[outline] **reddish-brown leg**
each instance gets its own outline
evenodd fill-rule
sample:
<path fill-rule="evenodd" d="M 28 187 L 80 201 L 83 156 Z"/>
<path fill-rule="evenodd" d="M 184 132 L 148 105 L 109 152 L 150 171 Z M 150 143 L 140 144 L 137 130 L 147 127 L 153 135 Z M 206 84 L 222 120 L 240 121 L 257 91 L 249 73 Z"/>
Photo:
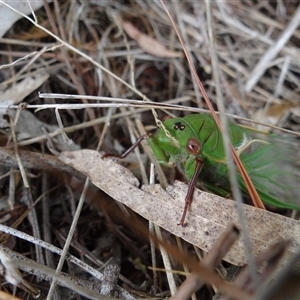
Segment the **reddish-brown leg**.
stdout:
<path fill-rule="evenodd" d="M 124 158 L 136 148 L 141 142 L 141 141 L 150 136 L 150 134 L 145 134 L 141 136 L 140 136 L 134 144 L 122 154 L 120 155 L 112 153 L 107 153 L 103 155 L 102 154 L 102 158 L 109 157 L 116 157 L 122 159 Z"/>
<path fill-rule="evenodd" d="M 200 172 L 202 168 L 204 163 L 202 159 L 196 159 L 196 166 L 195 171 L 191 180 L 189 184 L 188 191 L 185 200 L 185 204 L 183 214 L 179 224 L 178 225 L 184 226 L 185 216 L 186 218 L 187 211 L 192 201 L 196 183 Z"/>

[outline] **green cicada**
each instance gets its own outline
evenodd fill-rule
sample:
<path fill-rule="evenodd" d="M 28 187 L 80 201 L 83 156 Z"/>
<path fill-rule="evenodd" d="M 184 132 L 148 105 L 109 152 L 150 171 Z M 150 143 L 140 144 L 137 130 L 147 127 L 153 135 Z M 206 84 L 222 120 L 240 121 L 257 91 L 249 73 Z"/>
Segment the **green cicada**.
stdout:
<path fill-rule="evenodd" d="M 185 175 L 190 184 L 183 215 L 179 224 L 183 226 L 188 206 L 191 201 L 195 184 L 197 180 L 203 188 L 221 196 L 226 197 L 230 195 L 231 191 L 222 134 L 211 115 L 203 114 L 195 114 L 180 118 L 168 118 L 162 122 L 169 135 L 161 128 L 155 136 L 149 136 L 148 141 L 159 163 L 168 166 L 179 165 L 184 168 Z M 292 168 L 292 151 L 286 146 L 282 147 L 276 138 L 266 133 L 260 133 L 260 137 L 256 130 L 229 122 L 229 131 L 231 142 L 253 183 L 262 201 L 270 205 L 283 208 L 300 209 L 300 190 L 295 183 L 299 177 Z M 247 194 L 247 188 L 239 172 L 237 170 L 239 186 Z M 124 157 L 137 146 L 136 145 L 148 135 L 141 137 L 131 148 L 119 157 Z M 104 156 L 112 156 L 111 153 Z"/>

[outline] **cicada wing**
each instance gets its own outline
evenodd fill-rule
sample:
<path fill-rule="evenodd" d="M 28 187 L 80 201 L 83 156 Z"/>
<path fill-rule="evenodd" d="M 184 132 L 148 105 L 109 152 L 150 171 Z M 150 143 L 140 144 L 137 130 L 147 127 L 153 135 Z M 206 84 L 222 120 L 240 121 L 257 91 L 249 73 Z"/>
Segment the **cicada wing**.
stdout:
<path fill-rule="evenodd" d="M 297 165 L 299 155 L 299 151 L 295 145 L 284 143 L 276 136 L 270 136 L 267 141 L 258 139 L 251 141 L 247 147 L 240 153 L 240 157 L 249 175 L 263 202 L 277 207 L 295 209 L 300 209 L 300 178 L 299 169 Z M 248 191 L 241 177 L 240 176 L 239 180 L 241 187 L 244 191 Z"/>

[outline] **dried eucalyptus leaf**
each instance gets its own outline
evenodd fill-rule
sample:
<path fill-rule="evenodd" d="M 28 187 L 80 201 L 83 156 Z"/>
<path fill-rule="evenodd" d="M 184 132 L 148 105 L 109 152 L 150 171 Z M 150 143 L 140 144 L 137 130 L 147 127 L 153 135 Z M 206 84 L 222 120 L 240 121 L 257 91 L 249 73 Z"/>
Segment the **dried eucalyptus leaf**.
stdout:
<path fill-rule="evenodd" d="M 6 32 L 15 22 L 23 17 L 21 14 L 14 11 L 8 7 L 3 4 L 0 4 L 1 25 L 0 28 L 0 37 L 2 37 Z M 40 8 L 43 4 L 43 2 L 41 1 L 31 1 L 31 7 L 30 7 L 26 1 L 3 1 L 6 2 L 16 10 L 22 13 L 27 15 L 31 13 L 31 8 L 35 11 L 36 10 Z M 48 0 L 47 2 L 52 2 Z"/>
<path fill-rule="evenodd" d="M 88 176 L 93 183 L 116 200 L 126 205 L 145 218 L 159 225 L 167 230 L 204 250 L 208 251 L 228 225 L 233 223 L 239 226 L 239 222 L 235 207 L 235 202 L 212 194 L 196 190 L 194 194 L 193 202 L 186 217 L 187 227 L 177 226 L 182 215 L 188 185 L 177 181 L 174 186 L 169 186 L 166 192 L 158 185 L 146 185 L 139 189 L 137 180 L 129 170 L 115 163 L 110 159 L 101 159 L 101 154 L 92 150 L 82 150 L 72 152 L 63 152 L 60 157 L 62 161 Z M 296 252 L 300 244 L 299 240 L 300 234 L 300 222 L 292 219 L 250 206 L 244 205 L 246 219 L 252 243 L 252 251 L 256 255 L 268 246 L 284 239 L 291 239 L 292 243 L 285 258 L 286 259 Z M 236 265 L 243 265 L 247 263 L 244 245 L 241 238 L 232 248 L 229 253 L 225 256 L 225 260 Z"/>
<path fill-rule="evenodd" d="M 194 194 L 193 201 L 188 211 L 187 220 L 187 225 L 183 231 L 177 230 L 173 224 L 167 223 L 162 224 L 155 222 L 167 230 L 204 250 L 208 251 L 212 246 L 223 231 L 227 228 L 229 224 L 234 224 L 240 228 L 240 223 L 236 209 L 236 202 L 196 189 Z M 300 222 L 274 213 L 247 205 L 243 205 L 246 220 L 251 240 L 252 250 L 256 257 L 262 251 L 274 243 L 284 240 L 290 239 L 292 242 L 288 250 L 285 260 L 299 249 L 300 243 Z M 181 215 L 188 186 L 182 182 L 176 181 L 174 185 L 170 185 L 165 192 L 161 187 L 154 190 L 151 186 L 143 186 L 142 189 L 153 195 L 158 199 L 163 199 L 164 202 L 171 203 L 170 209 L 177 210 L 177 220 L 180 220 Z M 236 265 L 242 265 L 248 263 L 244 246 L 242 237 L 235 243 L 224 259 Z"/>
<path fill-rule="evenodd" d="M 127 184 L 134 187 L 138 187 L 139 183 L 138 179 L 127 169 L 117 164 L 111 159 L 102 159 L 102 155 L 98 152 L 93 150 L 81 150 L 69 152 L 69 151 L 62 152 L 59 158 L 65 163 L 71 166 L 83 173 L 98 187 L 97 183 L 101 184 L 106 189 L 111 190 L 110 185 L 111 184 L 118 187 L 119 191 L 122 189 L 122 182 L 126 186 Z M 121 185 L 119 188 L 118 185 Z"/>
<path fill-rule="evenodd" d="M 50 74 L 45 71 L 41 70 L 41 71 L 38 75 L 32 76 L 28 76 L 24 79 L 16 83 L 11 87 L 7 88 L 5 91 L 0 93 L 0 100 L 1 104 L 3 104 L 2 102 L 7 100 L 12 101 L 13 104 L 18 104 L 21 102 L 29 95 L 37 89 L 49 79 L 50 75 Z"/>

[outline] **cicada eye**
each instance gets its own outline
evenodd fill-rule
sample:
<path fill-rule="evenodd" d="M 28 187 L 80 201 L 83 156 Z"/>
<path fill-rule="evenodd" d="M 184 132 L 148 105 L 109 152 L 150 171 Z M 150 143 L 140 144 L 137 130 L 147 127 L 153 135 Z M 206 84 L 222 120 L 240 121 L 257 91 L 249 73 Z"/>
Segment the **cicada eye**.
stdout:
<path fill-rule="evenodd" d="M 198 156 L 200 153 L 202 149 L 201 148 L 200 142 L 196 139 L 194 138 L 190 138 L 187 143 L 186 148 L 187 146 L 187 151 L 191 154 L 195 156 Z"/>
<path fill-rule="evenodd" d="M 166 122 L 165 121 L 172 118 L 171 116 L 167 115 L 163 118 L 162 122 Z"/>

